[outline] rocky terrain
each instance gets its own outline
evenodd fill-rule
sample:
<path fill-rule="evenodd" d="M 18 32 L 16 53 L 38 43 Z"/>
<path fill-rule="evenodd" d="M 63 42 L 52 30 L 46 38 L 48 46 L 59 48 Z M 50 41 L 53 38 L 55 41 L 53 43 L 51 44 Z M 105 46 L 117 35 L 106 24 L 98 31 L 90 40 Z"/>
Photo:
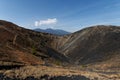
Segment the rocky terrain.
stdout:
<path fill-rule="evenodd" d="M 89 27 L 71 34 L 66 35 L 62 36 L 58 36 L 47 33 L 36 32 L 31 30 L 20 27 L 17 25 L 13 23 L 6 21 L 0 20 L 0 79 L 15 79 L 22 80 L 20 79 L 33 80 L 63 80 L 92 80 L 90 79 L 97 80 L 119 80 L 120 78 L 120 27 L 118 26 L 110 26 L 101 25 Z"/>

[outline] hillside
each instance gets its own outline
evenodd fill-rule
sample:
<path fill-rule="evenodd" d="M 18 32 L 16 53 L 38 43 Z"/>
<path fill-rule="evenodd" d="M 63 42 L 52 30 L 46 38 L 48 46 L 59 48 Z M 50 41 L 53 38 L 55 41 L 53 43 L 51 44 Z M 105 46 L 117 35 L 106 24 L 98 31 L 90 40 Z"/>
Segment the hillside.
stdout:
<path fill-rule="evenodd" d="M 115 68 L 120 66 L 120 58 L 119 60 L 120 55 L 119 50 L 120 52 L 120 27 L 114 26 L 108 26 L 100 25 L 87 28 L 84 29 L 68 35 L 60 36 L 56 36 L 48 33 L 44 33 L 36 32 L 31 30 L 25 29 L 14 24 L 10 22 L 0 20 L 0 40 L 1 38 L 0 44 L 1 48 L 0 49 L 1 61 L 15 62 L 27 64 L 38 64 L 39 60 L 41 64 L 46 63 L 43 61 L 45 61 L 51 64 L 51 62 L 58 60 L 58 61 L 63 62 L 67 62 L 73 63 L 78 65 L 99 64 L 105 64 L 107 68 L 108 67 L 114 67 Z M 31 56 L 32 58 L 34 60 L 31 60 Z"/>
<path fill-rule="evenodd" d="M 69 80 L 83 79 L 87 80 L 91 79 L 96 80 L 97 77 L 99 79 L 97 80 L 115 79 L 119 79 L 120 67 L 120 27 L 118 26 L 108 26 L 102 25 L 94 26 L 66 35 L 62 36 L 58 36 L 51 34 L 42 32 L 38 32 L 23 28 L 13 23 L 6 21 L 0 20 L 0 79 L 2 78 L 1 76 L 3 76 L 6 80 L 6 76 L 15 78 L 19 77 L 21 79 L 29 77 L 33 75 L 34 74 L 33 78 L 38 77 L 39 79 L 37 80 L 41 79 L 42 75 L 46 75 L 47 74 L 47 78 L 60 79 L 60 80 L 64 79 Z M 46 76 L 42 77 L 46 79 Z"/>
<path fill-rule="evenodd" d="M 8 61 L 23 62 L 32 64 L 32 62 L 30 61 L 36 62 L 41 61 L 43 62 L 47 60 L 48 61 L 58 60 L 64 62 L 69 62 L 77 64 L 94 64 L 98 63 L 107 62 L 106 64 L 108 63 L 117 67 L 119 67 L 120 59 L 119 60 L 120 52 L 119 54 L 120 46 L 120 27 L 112 26 L 108 26 L 100 25 L 87 28 L 84 29 L 68 35 L 62 36 L 57 36 L 47 33 L 41 33 L 26 29 L 25 29 L 14 24 L 10 22 L 0 20 L 0 40 L 1 38 L 0 44 L 1 48 L 0 49 L 1 54 L 0 59 L 3 61 Z M 31 57 L 34 57 L 33 60 L 28 59 Z M 115 66 L 114 64 L 117 62 L 117 63 Z"/>
<path fill-rule="evenodd" d="M 24 65 L 37 64 L 41 64 L 45 63 L 45 61 L 49 63 L 49 62 L 53 62 L 55 60 L 67 62 L 68 61 L 66 57 L 51 47 L 51 44 L 54 38 L 56 38 L 58 37 L 47 33 L 41 33 L 26 29 L 25 29 L 14 24 L 10 22 L 4 21 L 1 20 L 0 23 L 0 40 L 1 38 L 0 44 L 1 48 L 0 49 L 0 56 L 1 66 L 2 64 L 4 65 L 8 65 L 9 62 L 10 66 L 12 63 L 12 65 L 17 64 Z"/>
<path fill-rule="evenodd" d="M 103 65 L 101 68 L 104 67 L 113 68 L 115 69 L 120 68 L 120 57 L 119 59 L 120 55 L 120 27 L 116 26 L 111 26 L 97 25 L 99 26 L 95 26 L 87 28 L 84 29 L 67 36 L 67 40 L 61 47 L 60 46 L 58 50 L 62 53 L 67 56 L 71 59 L 71 61 L 75 62 L 75 64 L 84 65 L 91 64 L 95 64 L 93 65 L 98 64 L 96 65 L 100 64 L 100 66 Z"/>

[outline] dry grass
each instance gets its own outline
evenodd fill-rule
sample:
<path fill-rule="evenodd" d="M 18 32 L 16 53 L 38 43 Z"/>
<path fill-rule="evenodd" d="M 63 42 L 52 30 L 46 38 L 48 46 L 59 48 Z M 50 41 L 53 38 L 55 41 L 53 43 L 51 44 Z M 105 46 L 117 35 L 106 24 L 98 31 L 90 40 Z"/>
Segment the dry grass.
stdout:
<path fill-rule="evenodd" d="M 88 71 L 79 70 L 69 69 L 65 68 L 67 69 L 60 67 L 54 67 L 40 66 L 27 66 L 23 67 L 19 69 L 9 70 L 1 71 L 0 73 L 4 73 L 5 76 L 6 74 L 6 76 L 11 78 L 16 77 L 24 79 L 29 76 L 34 76 L 36 78 L 40 78 L 38 77 L 46 75 L 53 76 L 68 76 L 77 75 L 84 76 L 91 79 L 95 80 L 97 78 L 99 80 L 114 80 L 112 79 L 117 80 L 119 80 L 120 78 L 120 73 L 114 74 L 106 74 L 94 72 Z"/>

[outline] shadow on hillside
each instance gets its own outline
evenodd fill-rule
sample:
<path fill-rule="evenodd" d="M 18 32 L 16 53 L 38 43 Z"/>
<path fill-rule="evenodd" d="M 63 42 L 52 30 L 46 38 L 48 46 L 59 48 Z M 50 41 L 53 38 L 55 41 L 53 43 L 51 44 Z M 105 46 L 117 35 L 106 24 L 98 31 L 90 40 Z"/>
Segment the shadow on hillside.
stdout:
<path fill-rule="evenodd" d="M 0 70 L 4 70 L 15 69 L 19 69 L 19 68 L 24 66 L 22 65 L 2 65 L 1 67 L 0 65 Z"/>
<path fill-rule="evenodd" d="M 47 47 L 48 54 L 49 56 L 61 61 L 65 62 L 69 62 L 69 59 L 65 56 L 57 51 L 51 48 Z"/>
<path fill-rule="evenodd" d="M 61 76 L 53 77 L 49 80 L 90 80 L 90 79 L 85 77 L 85 76 L 74 75 L 72 76 Z"/>
<path fill-rule="evenodd" d="M 56 76 L 52 77 L 48 75 L 41 76 L 40 78 L 35 78 L 34 76 L 30 76 L 24 79 L 20 78 L 15 78 L 17 77 L 11 78 L 7 77 L 1 73 L 0 74 L 0 80 L 90 80 L 90 79 L 85 77 L 85 76 L 74 75 L 70 76 Z"/>

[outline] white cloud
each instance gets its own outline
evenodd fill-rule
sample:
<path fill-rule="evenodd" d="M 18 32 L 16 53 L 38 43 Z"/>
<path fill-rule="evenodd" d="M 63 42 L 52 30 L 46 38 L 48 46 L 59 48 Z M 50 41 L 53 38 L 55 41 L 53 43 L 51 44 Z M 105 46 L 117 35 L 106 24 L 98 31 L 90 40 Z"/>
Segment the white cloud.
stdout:
<path fill-rule="evenodd" d="M 48 25 L 52 24 L 56 24 L 57 23 L 57 19 L 55 18 L 51 19 L 44 20 L 36 21 L 35 22 L 35 26 Z"/>
<path fill-rule="evenodd" d="M 35 21 L 35 26 L 39 26 L 39 22 L 37 21 Z"/>

